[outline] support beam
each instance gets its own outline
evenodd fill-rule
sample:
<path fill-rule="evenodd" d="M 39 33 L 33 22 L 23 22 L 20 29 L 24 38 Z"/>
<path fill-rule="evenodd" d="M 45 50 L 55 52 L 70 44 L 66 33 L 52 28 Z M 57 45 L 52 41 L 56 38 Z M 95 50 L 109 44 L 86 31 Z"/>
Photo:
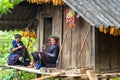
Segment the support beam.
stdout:
<path fill-rule="evenodd" d="M 7 20 L 3 21 L 5 20 L 0 20 L 0 24 L 4 24 L 2 25 L 7 24 L 27 24 L 31 22 L 29 21 L 5 21 Z"/>
<path fill-rule="evenodd" d="M 95 71 L 95 64 L 96 66 L 95 61 L 95 26 L 91 26 L 92 31 L 91 29 L 92 33 L 91 31 L 92 35 L 92 39 L 91 42 L 92 40 L 91 44 L 92 42 L 91 46 L 91 50 L 92 48 L 91 52 L 91 56 L 92 66 Z"/>
<path fill-rule="evenodd" d="M 86 73 L 88 76 L 89 80 L 98 80 L 98 79 L 94 71 L 95 70 L 87 70 Z"/>

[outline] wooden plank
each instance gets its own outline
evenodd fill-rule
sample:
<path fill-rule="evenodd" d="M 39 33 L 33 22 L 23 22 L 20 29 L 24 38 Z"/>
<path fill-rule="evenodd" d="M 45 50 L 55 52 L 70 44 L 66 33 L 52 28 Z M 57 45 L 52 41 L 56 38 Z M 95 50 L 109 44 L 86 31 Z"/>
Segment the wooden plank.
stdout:
<path fill-rule="evenodd" d="M 119 63 L 120 60 L 119 55 L 120 57 L 119 51 L 120 53 L 120 46 L 119 48 L 120 42 L 119 44 L 120 38 L 119 37 L 111 36 L 113 35 L 105 34 L 98 31 L 100 30 L 96 29 L 96 33 L 97 31 L 96 35 L 98 39 L 97 38 L 96 43 L 98 43 L 96 46 L 96 52 L 97 50 L 96 54 L 97 52 L 96 57 L 96 69 L 101 70 L 98 72 L 104 72 L 108 71 L 106 72 L 110 71 L 111 73 L 111 71 L 116 69 L 120 69 L 120 61 Z"/>
<path fill-rule="evenodd" d="M 21 66 L 12 66 L 4 65 L 7 67 L 19 70 L 26 71 L 32 73 L 41 74 L 52 75 L 60 73 L 61 72 L 56 72 L 52 73 L 44 71 L 43 69 L 42 71 L 42 68 L 38 70 L 37 70 L 33 68 L 29 68 Z"/>
<path fill-rule="evenodd" d="M 87 31 L 85 35 L 85 37 L 82 43 L 80 50 L 78 54 L 78 58 L 82 57 L 81 56 L 82 51 L 85 44 L 87 38 L 90 31 L 90 26 L 89 26 Z"/>
<path fill-rule="evenodd" d="M 44 80 L 50 78 L 55 78 L 63 74 L 65 74 L 65 72 L 61 72 L 63 73 L 55 74 L 55 75 L 43 76 L 44 77 L 33 79 L 36 80 Z"/>
<path fill-rule="evenodd" d="M 62 56 L 62 68 L 71 68 L 71 63 L 72 65 L 71 60 L 71 49 L 72 51 L 71 47 L 72 49 L 71 45 L 72 47 L 71 36 L 72 34 L 71 29 L 64 21 L 64 26 L 65 24 L 63 31 L 63 38 L 64 40 L 66 31 L 70 31 L 68 34 L 67 39 L 64 45 L 64 48 L 62 52 L 63 53 Z M 64 15 L 64 19 L 65 21 L 65 17 Z M 66 7 L 65 8 L 66 10 Z"/>
<path fill-rule="evenodd" d="M 114 41 L 111 41 L 112 45 L 111 47 L 111 51 L 113 51 L 111 54 L 110 59 L 111 57 L 111 68 L 114 69 L 120 69 L 120 61 L 119 63 L 120 59 L 119 56 L 120 58 L 120 43 L 119 42 L 120 40 L 119 35 L 118 37 L 114 37 Z"/>
<path fill-rule="evenodd" d="M 76 73 L 75 71 L 71 69 L 71 70 L 57 69 L 58 70 L 54 69 L 56 70 L 53 69 L 53 72 L 48 72 L 50 71 L 47 72 L 43 70 L 42 69 L 42 68 L 38 70 L 34 69 L 35 68 L 30 68 L 19 66 L 11 66 L 5 65 L 5 67 L 14 68 L 12 69 L 20 70 L 32 73 L 40 74 L 47 75 L 55 75 L 60 74 L 64 72 L 65 72 L 65 74 L 58 76 L 61 77 L 71 77 L 75 78 L 88 79 L 88 75 L 86 75 L 91 73 L 89 72 L 86 74 L 80 74 L 80 68 L 79 70 L 78 68 Z M 104 74 L 96 74 L 97 77 L 100 78 L 104 78 L 102 79 L 107 78 L 120 78 L 120 73 L 106 73 Z M 94 80 L 93 78 L 92 80 Z M 94 76 L 95 76 L 96 75 L 94 75 Z"/>
<path fill-rule="evenodd" d="M 77 63 L 79 63 L 79 64 L 77 64 L 77 67 L 92 67 L 92 64 L 91 64 L 91 31 L 89 32 L 88 37 L 86 38 L 85 44 L 84 43 L 83 50 L 81 51 L 81 57 L 77 58 Z M 82 47 L 82 45 L 85 39 L 85 36 L 89 26 L 89 24 L 82 17 L 80 17 L 79 22 L 80 22 L 80 29 L 79 32 L 80 32 L 80 38 L 79 38 L 80 40 L 79 41 L 80 41 L 80 47 Z M 82 49 L 82 48 L 81 49 Z M 79 50 L 80 50 L 80 49 Z"/>
<path fill-rule="evenodd" d="M 62 68 L 71 68 L 71 29 L 69 27 L 65 30 L 64 35 L 64 39 L 65 37 L 65 35 L 66 31 L 70 31 L 69 32 L 66 38 L 66 42 L 65 42 L 62 56 Z"/>
<path fill-rule="evenodd" d="M 92 70 L 87 70 L 86 73 L 88 76 L 90 80 L 98 80 L 98 79 L 94 71 Z"/>
<path fill-rule="evenodd" d="M 53 24 L 53 29 L 52 27 L 53 31 L 52 34 L 60 37 L 60 40 L 63 38 L 61 38 L 62 36 L 62 20 L 65 20 L 63 19 L 62 18 L 62 6 L 54 6 L 53 11 L 53 12 L 50 13 L 53 13 L 54 11 L 54 17 Z M 62 41 L 60 41 L 60 42 L 61 42 Z M 61 45 L 61 44 L 60 43 L 60 45 Z"/>
<path fill-rule="evenodd" d="M 96 57 L 95 52 L 95 26 L 91 26 L 91 30 L 92 36 L 91 35 L 92 39 L 91 44 L 92 42 L 91 47 L 92 47 L 91 50 L 91 62 L 93 66 L 93 67 L 95 71 L 95 64 L 96 66 L 95 61 L 95 55 Z"/>
<path fill-rule="evenodd" d="M 57 61 L 59 62 L 57 68 L 62 68 L 62 63 L 61 65 L 62 59 L 59 57 L 61 57 L 63 48 L 64 48 L 64 45 L 66 41 L 68 34 L 70 31 L 67 31 L 65 34 L 65 36 L 62 44 L 60 49 Z"/>
<path fill-rule="evenodd" d="M 0 24 L 27 24 L 31 22 L 25 21 L 4 21 L 0 20 Z"/>
<path fill-rule="evenodd" d="M 78 58 L 77 58 L 79 50 L 81 45 L 80 40 L 80 30 L 81 26 L 80 23 L 80 19 L 78 18 L 76 18 L 76 28 L 72 30 L 72 43 L 71 41 L 72 45 L 71 48 L 72 46 L 71 59 L 71 68 L 73 68 L 77 67 L 77 62 Z"/>
<path fill-rule="evenodd" d="M 109 69 L 111 62 L 110 64 L 110 60 L 109 56 L 110 56 L 112 51 L 111 50 L 111 44 L 108 38 L 109 36 L 106 34 L 99 32 L 99 53 L 100 57 L 99 55 L 100 61 L 100 69 Z"/>
<path fill-rule="evenodd" d="M 40 51 L 40 10 L 38 8 L 37 18 L 38 22 L 37 29 L 37 45 L 38 43 L 37 47 L 37 51 Z"/>
<path fill-rule="evenodd" d="M 99 33 L 97 28 L 95 28 L 95 63 L 93 61 L 93 64 L 95 64 L 95 68 L 95 72 L 99 73 L 100 71 L 100 56 L 99 52 L 100 48 L 99 50 L 100 45 L 99 47 L 99 39 L 100 41 L 99 37 L 100 38 L 98 33 Z"/>

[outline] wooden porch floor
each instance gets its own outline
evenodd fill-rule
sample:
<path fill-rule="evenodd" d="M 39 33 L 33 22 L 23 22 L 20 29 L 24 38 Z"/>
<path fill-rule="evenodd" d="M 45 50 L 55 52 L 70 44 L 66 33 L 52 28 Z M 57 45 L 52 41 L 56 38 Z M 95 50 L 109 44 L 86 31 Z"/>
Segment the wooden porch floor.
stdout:
<path fill-rule="evenodd" d="M 42 68 L 38 70 L 37 70 L 33 68 L 29 68 L 21 66 L 11 66 L 5 65 L 5 67 L 13 68 L 17 70 L 20 70 L 32 73 L 38 74 L 42 75 L 40 74 L 44 75 L 59 75 L 61 77 L 67 77 L 78 78 L 85 79 L 89 79 L 88 74 L 85 73 L 81 74 L 80 71 L 82 69 L 73 69 L 67 70 L 63 69 L 49 68 Z M 101 74 L 94 74 L 98 77 L 97 78 L 105 79 L 110 78 L 120 78 L 120 73 L 105 73 Z M 65 73 L 60 75 L 58 74 L 61 74 L 59 73 Z"/>

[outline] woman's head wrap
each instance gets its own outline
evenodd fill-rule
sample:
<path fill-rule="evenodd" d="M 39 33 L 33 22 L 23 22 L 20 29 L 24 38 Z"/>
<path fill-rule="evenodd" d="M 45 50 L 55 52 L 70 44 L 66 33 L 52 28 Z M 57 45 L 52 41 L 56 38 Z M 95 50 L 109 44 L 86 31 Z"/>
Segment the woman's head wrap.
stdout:
<path fill-rule="evenodd" d="M 49 38 L 49 39 L 54 38 L 57 40 L 59 40 L 59 38 L 60 37 L 56 36 L 51 35 Z"/>
<path fill-rule="evenodd" d="M 23 37 L 19 34 L 16 34 L 15 37 L 15 39 Z"/>
<path fill-rule="evenodd" d="M 59 38 L 60 37 L 56 36 L 51 35 L 48 39 L 48 44 L 51 45 L 50 39 L 53 38 L 56 40 L 56 44 L 60 45 L 59 44 Z"/>

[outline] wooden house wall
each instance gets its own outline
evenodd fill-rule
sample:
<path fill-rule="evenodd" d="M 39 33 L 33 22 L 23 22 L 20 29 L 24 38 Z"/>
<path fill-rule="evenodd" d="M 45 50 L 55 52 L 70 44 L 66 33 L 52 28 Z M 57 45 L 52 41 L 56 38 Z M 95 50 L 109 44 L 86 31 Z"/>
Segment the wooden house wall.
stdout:
<path fill-rule="evenodd" d="M 41 51 L 43 43 L 44 31 L 44 18 L 50 18 L 48 17 L 52 18 L 52 35 L 55 35 L 60 37 L 60 41 L 61 40 L 62 30 L 62 7 L 60 6 L 54 6 L 51 4 L 47 5 L 49 4 L 44 5 L 46 4 L 42 5 L 41 5 L 39 9 L 39 16 L 38 14 L 39 20 L 39 24 L 38 28 L 39 30 L 38 29 L 39 40 L 38 44 L 41 44 L 38 46 L 39 50 L 37 51 Z"/>
<path fill-rule="evenodd" d="M 64 68 L 68 68 L 83 67 L 87 68 L 89 67 L 91 68 L 92 67 L 91 60 L 91 28 L 90 30 L 84 46 L 80 57 L 79 59 L 78 56 L 82 43 L 83 45 L 83 41 L 85 38 L 85 36 L 90 25 L 83 19 L 80 17 L 81 18 L 76 18 L 76 29 L 72 29 L 66 25 L 66 23 L 63 24 L 65 24 L 63 29 L 64 37 L 65 39 L 66 32 L 69 31 L 68 36 L 67 34 L 67 39 L 65 43 L 62 55 L 62 67 Z"/>
<path fill-rule="evenodd" d="M 56 35 L 60 37 L 60 43 L 62 44 L 63 39 L 64 41 L 66 31 L 70 30 L 67 36 L 67 40 L 65 42 L 62 52 L 62 57 L 61 55 L 62 61 L 62 68 L 75 68 L 76 66 L 79 67 L 89 67 L 93 66 L 91 64 L 91 28 L 89 34 L 85 43 L 85 47 L 84 45 L 81 55 L 82 54 L 80 58 L 77 58 L 82 44 L 89 26 L 89 24 L 84 20 L 80 17 L 81 18 L 76 18 L 76 27 L 77 25 L 76 29 L 72 30 L 71 28 L 66 25 L 65 21 L 65 12 L 66 11 L 62 12 L 63 10 L 62 6 L 57 6 L 47 5 L 49 4 L 40 6 L 39 11 L 38 17 L 39 17 L 38 34 L 39 40 L 38 44 L 41 44 L 38 46 L 39 50 L 40 51 L 41 51 L 43 43 L 44 27 L 44 18 L 47 17 L 51 17 L 53 18 L 52 29 L 52 35 Z M 62 15 L 63 13 L 64 15 Z"/>
<path fill-rule="evenodd" d="M 83 45 L 83 50 L 82 50 L 80 58 L 78 58 L 78 55 L 82 45 L 85 38 L 85 36 L 90 25 L 82 18 L 81 17 L 77 18 L 76 19 L 76 29 L 72 29 L 65 23 L 65 10 L 63 13 L 62 6 L 56 6 L 50 5 L 46 4 L 48 5 L 41 5 L 39 8 L 39 12 L 38 16 L 37 16 L 39 20 L 39 24 L 37 29 L 38 35 L 38 44 L 40 44 L 38 47 L 39 50 L 37 51 L 41 51 L 43 43 L 44 31 L 44 18 L 51 17 L 52 17 L 52 35 L 56 35 L 60 37 L 60 42 L 62 45 L 62 41 L 65 39 L 66 33 L 68 31 L 69 31 L 67 36 L 66 39 L 67 38 L 64 45 L 61 56 L 62 64 L 61 62 L 62 68 L 71 68 L 80 67 L 91 68 L 91 67 L 96 69 L 96 71 L 108 70 L 119 69 L 120 64 L 119 62 L 120 60 L 119 55 L 120 57 L 119 51 L 120 53 L 120 46 L 119 48 L 120 42 L 119 44 L 120 38 L 120 37 L 115 37 L 111 36 L 108 34 L 104 34 L 99 32 L 98 29 L 91 27 L 90 26 L 90 30 L 84 46 Z M 63 16 L 64 16 L 64 18 L 62 17 Z M 95 29 L 95 34 L 94 32 Z M 95 43 L 95 47 L 94 45 Z"/>
<path fill-rule="evenodd" d="M 120 36 L 117 37 L 109 35 L 110 34 L 106 34 L 99 32 L 97 28 L 96 29 L 96 61 L 95 59 L 96 63 L 96 69 L 100 69 L 97 71 L 101 72 L 106 71 L 114 71 L 118 69 L 120 69 L 120 61 L 119 63 L 120 59 L 119 56 L 120 58 Z"/>

